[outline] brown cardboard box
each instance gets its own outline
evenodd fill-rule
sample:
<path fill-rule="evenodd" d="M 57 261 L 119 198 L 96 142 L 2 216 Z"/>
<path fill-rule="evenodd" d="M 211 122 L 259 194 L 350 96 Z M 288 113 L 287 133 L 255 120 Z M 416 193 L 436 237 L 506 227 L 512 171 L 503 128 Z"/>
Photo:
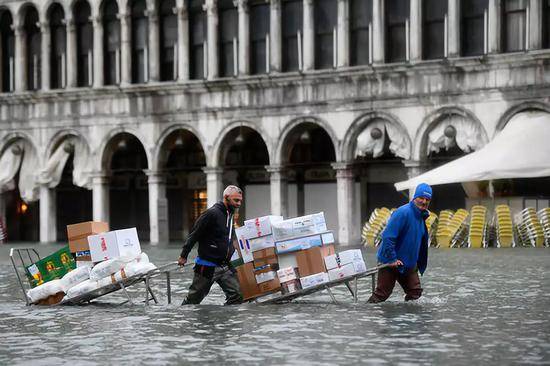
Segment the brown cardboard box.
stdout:
<path fill-rule="evenodd" d="M 259 289 L 263 295 L 264 294 L 279 291 L 280 291 L 281 286 L 279 281 L 276 277 L 275 279 L 268 281 L 262 283 L 258 285 Z"/>
<path fill-rule="evenodd" d="M 67 234 L 71 253 L 74 253 L 82 251 L 89 251 L 90 249 L 88 243 L 87 237 L 91 235 L 103 233 L 109 231 L 109 227 L 108 223 L 101 222 L 87 221 L 89 222 L 76 223 L 78 224 L 67 225 Z"/>
<path fill-rule="evenodd" d="M 271 248 L 267 248 L 263 249 L 253 252 L 254 263 L 254 267 L 260 267 L 266 265 L 276 264 L 278 263 L 278 259 L 276 254 L 275 253 L 275 249 L 276 248 L 272 247 Z"/>
<path fill-rule="evenodd" d="M 333 244 L 319 247 L 315 247 L 300 251 L 296 252 L 296 256 L 298 267 L 300 277 L 310 276 L 322 272 L 326 272 L 325 268 L 324 257 L 335 253 L 334 246 Z"/>
<path fill-rule="evenodd" d="M 300 281 L 298 279 L 294 279 L 286 282 L 281 283 L 281 288 L 282 294 L 288 294 L 296 292 L 302 289 Z"/>
<path fill-rule="evenodd" d="M 243 300 L 248 300 L 260 296 L 261 292 L 256 282 L 253 263 L 249 262 L 242 265 L 236 268 L 238 281 L 239 281 L 241 291 L 243 296 Z"/>

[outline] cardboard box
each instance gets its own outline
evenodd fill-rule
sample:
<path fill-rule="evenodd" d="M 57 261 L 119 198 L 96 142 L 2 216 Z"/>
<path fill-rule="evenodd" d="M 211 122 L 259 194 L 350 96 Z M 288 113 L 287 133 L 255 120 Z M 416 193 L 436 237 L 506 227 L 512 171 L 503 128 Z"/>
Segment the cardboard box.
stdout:
<path fill-rule="evenodd" d="M 247 231 L 251 236 L 247 238 L 255 238 L 273 234 L 272 233 L 272 224 L 283 221 L 283 216 L 277 216 L 271 215 L 269 216 L 265 216 L 257 218 L 246 220 L 243 225 L 247 227 Z"/>
<path fill-rule="evenodd" d="M 298 237 L 306 236 L 316 234 L 327 231 L 326 223 L 323 212 L 320 213 L 309 215 L 299 217 L 273 223 L 272 226 L 273 235 L 276 242 Z"/>
<path fill-rule="evenodd" d="M 258 284 L 260 284 L 264 282 L 270 281 L 278 277 L 275 271 L 269 271 L 267 272 L 259 273 L 255 274 L 256 282 Z"/>
<path fill-rule="evenodd" d="M 253 256 L 249 240 L 247 237 L 247 230 L 244 226 L 235 229 L 235 233 L 237 238 L 238 246 L 240 253 L 242 259 L 244 263 L 248 263 L 253 261 Z"/>
<path fill-rule="evenodd" d="M 85 251 L 89 250 L 89 246 L 87 238 L 88 236 L 103 233 L 109 231 L 109 224 L 104 222 L 99 222 L 89 221 L 75 224 L 67 225 L 67 234 L 68 238 L 69 246 L 71 253 L 75 253 L 79 251 Z"/>
<path fill-rule="evenodd" d="M 32 288 L 55 279 L 60 279 L 68 272 L 76 268 L 76 264 L 70 251 L 68 245 L 49 255 L 26 267 L 26 274 L 29 280 L 31 287 Z"/>
<path fill-rule="evenodd" d="M 97 262 L 109 259 L 121 257 L 136 257 L 141 254 L 141 250 L 136 228 L 130 228 L 128 229 L 118 230 L 90 236 L 88 238 L 91 256 L 93 262 Z"/>
<path fill-rule="evenodd" d="M 252 299 L 260 295 L 261 293 L 260 289 L 256 281 L 253 264 L 251 263 L 244 263 L 243 265 L 236 268 L 238 281 L 239 281 L 240 289 L 243 296 L 243 300 L 247 300 Z"/>
<path fill-rule="evenodd" d="M 286 268 L 282 268 L 277 271 L 277 276 L 280 282 L 282 283 L 298 279 L 298 273 L 295 268 L 291 267 L 284 267 Z"/>
<path fill-rule="evenodd" d="M 280 291 L 281 286 L 279 281 L 276 277 L 275 279 L 265 282 L 261 282 L 263 283 L 257 285 L 262 295 L 263 294 L 269 293 L 271 292 Z"/>
<path fill-rule="evenodd" d="M 327 231 L 327 232 L 319 234 L 308 235 L 296 238 L 280 241 L 275 242 L 277 253 L 280 254 L 296 251 L 308 249 L 312 247 L 320 246 L 334 243 L 334 236 L 331 231 Z"/>
<path fill-rule="evenodd" d="M 319 285 L 324 283 L 329 282 L 329 280 L 328 273 L 324 272 L 300 278 L 300 282 L 303 289 Z"/>
<path fill-rule="evenodd" d="M 268 249 L 264 249 L 254 252 L 253 253 L 254 263 L 254 267 L 259 267 L 270 264 L 278 264 L 278 259 L 276 254 L 275 253 L 275 248 L 266 248 Z"/>
<path fill-rule="evenodd" d="M 356 274 L 366 272 L 366 266 L 363 260 L 359 260 L 351 263 L 348 263 L 340 267 L 335 268 L 328 271 L 330 281 L 343 278 Z"/>
<path fill-rule="evenodd" d="M 298 265 L 298 269 L 301 277 L 309 276 L 315 274 L 322 272 L 325 272 L 325 264 L 324 259 L 325 257 L 334 253 L 334 245 L 331 244 L 326 246 L 310 248 L 310 249 L 300 251 L 296 253 L 296 257 Z"/>
<path fill-rule="evenodd" d="M 73 253 L 77 262 L 82 261 L 90 262 L 91 260 L 91 254 L 89 250 L 85 250 L 87 251 L 78 251 L 75 253 Z"/>
<path fill-rule="evenodd" d="M 340 267 L 349 263 L 356 261 L 364 261 L 361 250 L 359 248 L 354 250 L 349 250 L 345 251 L 325 257 L 325 265 L 327 270 L 329 270 Z"/>
<path fill-rule="evenodd" d="M 239 251 L 236 247 L 235 250 L 230 260 L 230 264 L 235 268 L 242 265 L 244 263 L 239 253 Z"/>
<path fill-rule="evenodd" d="M 272 235 L 268 235 L 261 237 L 248 239 L 251 249 L 252 253 L 263 249 L 269 248 L 273 248 L 275 247 L 275 243 Z"/>
<path fill-rule="evenodd" d="M 293 293 L 298 291 L 302 289 L 300 282 L 298 279 L 294 279 L 286 282 L 281 283 L 281 291 L 284 295 Z"/>
<path fill-rule="evenodd" d="M 296 258 L 296 252 L 289 252 L 291 253 L 277 254 L 280 268 L 290 267 L 297 268 L 298 266 Z"/>

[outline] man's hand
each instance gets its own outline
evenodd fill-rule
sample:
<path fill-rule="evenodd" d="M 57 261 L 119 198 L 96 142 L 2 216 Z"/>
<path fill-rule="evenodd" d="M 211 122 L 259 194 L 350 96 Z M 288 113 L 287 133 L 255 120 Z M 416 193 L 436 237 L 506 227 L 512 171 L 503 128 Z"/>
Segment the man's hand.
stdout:
<path fill-rule="evenodd" d="M 183 257 L 179 257 L 178 261 L 178 265 L 183 266 L 186 264 L 187 260 L 187 259 Z"/>
<path fill-rule="evenodd" d="M 395 268 L 396 268 L 403 265 L 402 261 L 400 261 L 399 259 L 394 262 L 389 264 L 390 267 Z"/>

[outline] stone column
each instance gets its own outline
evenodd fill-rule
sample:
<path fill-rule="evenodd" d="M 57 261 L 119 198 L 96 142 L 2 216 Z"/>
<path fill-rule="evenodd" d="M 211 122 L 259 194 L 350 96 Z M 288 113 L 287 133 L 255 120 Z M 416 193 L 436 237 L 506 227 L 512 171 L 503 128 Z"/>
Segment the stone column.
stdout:
<path fill-rule="evenodd" d="M 97 221 L 110 222 L 110 192 L 109 177 L 104 173 L 96 173 L 91 175 L 92 180 L 93 202 L 93 220 Z"/>
<path fill-rule="evenodd" d="M 166 196 L 166 178 L 163 173 L 156 171 L 146 171 L 148 178 L 149 208 L 150 224 L 150 244 L 166 243 L 169 239 L 168 216 L 168 204 Z"/>
<path fill-rule="evenodd" d="M 40 200 L 39 204 L 40 220 L 40 243 L 45 243 L 54 242 L 57 240 L 56 211 L 56 195 L 55 188 L 51 188 L 45 184 L 40 185 Z"/>
<path fill-rule="evenodd" d="M 160 43 L 159 20 L 157 9 L 149 9 L 147 12 L 149 28 L 149 32 L 148 47 L 148 60 L 145 61 L 149 63 L 149 81 L 154 82 L 158 82 L 160 79 Z"/>
<path fill-rule="evenodd" d="M 188 12 L 186 7 L 186 3 L 184 3 L 183 7 L 176 8 L 176 11 L 178 22 L 178 81 L 185 81 L 189 80 L 190 74 L 190 66 L 189 62 L 190 58 L 190 48 L 189 29 L 189 25 Z"/>
<path fill-rule="evenodd" d="M 77 47 L 76 30 L 76 26 L 73 19 L 68 18 L 66 22 L 67 42 L 66 52 L 67 52 L 65 60 L 66 64 L 67 82 L 67 87 L 71 88 L 77 86 Z"/>
<path fill-rule="evenodd" d="M 266 166 L 266 170 L 270 173 L 270 187 L 271 209 L 271 214 L 276 215 L 280 215 L 286 217 L 288 214 L 288 184 L 285 169 L 283 166 Z"/>
<path fill-rule="evenodd" d="M 239 75 L 246 75 L 250 74 L 250 28 L 248 0 L 234 0 L 234 5 L 238 7 L 238 65 Z"/>
<path fill-rule="evenodd" d="M 410 61 L 418 61 L 422 59 L 422 5 L 420 0 L 410 0 L 410 31 L 409 33 L 410 53 L 409 57 Z"/>
<path fill-rule="evenodd" d="M 217 78 L 219 74 L 218 55 L 218 19 L 217 4 L 216 0 L 206 0 L 203 8 L 207 13 L 207 61 L 208 69 L 205 70 L 208 80 L 211 80 Z"/>
<path fill-rule="evenodd" d="M 411 179 L 425 172 L 425 166 L 424 162 L 416 160 L 403 160 L 403 163 L 407 171 L 408 179 Z M 411 187 L 409 190 L 409 200 L 411 200 L 412 199 L 414 195 L 414 191 L 416 187 Z"/>
<path fill-rule="evenodd" d="M 350 17 L 349 0 L 338 0 L 338 19 L 337 38 L 338 42 L 337 49 L 337 67 L 345 67 L 350 65 Z"/>
<path fill-rule="evenodd" d="M 13 27 L 14 32 L 15 54 L 14 64 L 15 84 L 15 91 L 20 92 L 27 90 L 26 65 L 27 52 L 26 45 L 26 33 L 24 27 L 19 25 Z"/>
<path fill-rule="evenodd" d="M 50 63 L 51 35 L 49 23 L 45 22 L 40 23 L 41 33 L 41 90 L 50 90 Z"/>
<path fill-rule="evenodd" d="M 281 0 L 271 0 L 270 13 L 270 67 L 271 71 L 278 72 L 282 71 L 282 28 L 281 5 Z"/>
<path fill-rule="evenodd" d="M 94 61 L 93 80 L 93 87 L 100 87 L 104 85 L 104 54 L 103 49 L 104 29 L 101 17 L 95 17 L 93 20 L 94 32 L 93 39 L 94 37 L 93 47 L 94 45 L 93 57 Z"/>
<path fill-rule="evenodd" d="M 529 14 L 528 12 L 529 18 L 529 29 L 527 30 L 529 33 L 529 44 L 527 45 L 527 49 L 540 49 L 542 46 L 542 15 L 543 9 L 541 0 L 530 0 L 528 4 Z"/>
<path fill-rule="evenodd" d="M 131 18 L 129 14 L 124 14 L 119 14 L 121 33 L 121 54 L 120 58 L 121 64 L 120 66 L 121 70 L 121 78 L 120 82 L 122 86 L 131 84 L 132 67 L 131 63 L 132 59 L 131 54 Z"/>
<path fill-rule="evenodd" d="M 448 47 L 448 57 L 459 57 L 460 55 L 460 0 L 448 0 L 448 16 L 447 14 L 448 21 L 447 25 L 448 31 L 448 37 L 447 41 Z"/>
<path fill-rule="evenodd" d="M 303 70 L 313 70 L 315 67 L 315 37 L 314 14 L 314 7 L 313 0 L 304 0 L 303 7 L 303 40 L 302 44 L 303 54 Z"/>
<path fill-rule="evenodd" d="M 337 182 L 338 214 L 339 227 L 338 232 L 338 242 L 342 245 L 358 244 L 360 241 L 360 227 L 355 223 L 354 216 L 356 204 L 355 199 L 354 176 L 352 167 L 347 163 L 340 162 L 332 164 L 333 169 L 335 169 Z"/>
<path fill-rule="evenodd" d="M 373 18 L 372 22 L 373 26 L 373 47 L 372 45 L 373 54 L 372 56 L 374 64 L 380 64 L 384 63 L 385 59 L 385 30 L 384 7 L 384 0 L 373 0 Z"/>
<path fill-rule="evenodd" d="M 489 0 L 488 7 L 488 24 L 489 22 L 488 31 L 488 53 L 496 53 L 500 52 L 500 43 L 501 37 L 500 33 L 501 25 L 501 0 Z"/>
<path fill-rule="evenodd" d="M 223 192 L 222 179 L 223 169 L 216 167 L 207 167 L 202 169 L 206 173 L 207 187 L 207 206 L 210 207 L 214 204 L 219 200 L 220 200 Z"/>

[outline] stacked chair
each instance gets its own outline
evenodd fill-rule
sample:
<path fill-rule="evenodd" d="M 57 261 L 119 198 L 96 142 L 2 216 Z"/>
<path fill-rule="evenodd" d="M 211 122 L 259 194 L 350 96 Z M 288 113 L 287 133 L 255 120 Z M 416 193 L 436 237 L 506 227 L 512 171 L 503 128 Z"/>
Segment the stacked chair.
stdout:
<path fill-rule="evenodd" d="M 429 238 L 428 241 L 428 246 L 432 246 L 432 243 L 436 244 L 435 243 L 436 239 L 435 238 L 435 234 L 437 231 L 438 221 L 438 217 L 435 213 L 430 211 L 430 215 L 429 216 L 426 220 L 426 225 L 428 233 Z"/>
<path fill-rule="evenodd" d="M 538 213 L 538 217 L 543 228 L 545 240 L 545 246 L 550 247 L 550 208 L 547 207 L 547 208 L 540 209 Z"/>
<path fill-rule="evenodd" d="M 437 230 L 435 236 L 435 242 L 432 241 L 432 244 L 437 247 L 440 247 L 442 242 L 445 242 L 446 238 L 448 235 L 447 227 L 452 218 L 455 213 L 451 210 L 442 210 L 439 216 Z"/>
<path fill-rule="evenodd" d="M 511 212 L 509 205 L 497 205 L 495 208 L 495 213 L 493 217 L 493 225 L 495 233 L 496 245 L 498 247 L 515 247 L 513 224 Z"/>
<path fill-rule="evenodd" d="M 469 226 L 468 241 L 468 247 L 475 248 L 482 248 L 487 246 L 486 238 L 487 216 L 487 210 L 485 206 L 476 205 L 471 208 L 470 222 Z"/>
<path fill-rule="evenodd" d="M 517 227 L 517 235 L 518 239 L 523 246 L 543 247 L 545 243 L 545 238 L 543 228 L 540 222 L 535 209 L 531 207 L 528 207 L 521 211 L 516 217 Z"/>
<path fill-rule="evenodd" d="M 441 217 L 445 211 L 440 212 L 440 221 L 438 226 L 437 241 L 438 247 L 444 248 L 457 247 L 463 246 L 467 242 L 468 226 L 466 220 L 469 215 L 468 211 L 459 208 L 443 227 Z"/>
<path fill-rule="evenodd" d="M 365 224 L 362 231 L 362 236 L 363 244 L 366 246 L 376 247 L 380 244 L 383 230 L 384 230 L 393 210 L 391 211 L 387 208 L 384 207 L 380 208 L 376 208 L 372 213 L 369 219 Z"/>

